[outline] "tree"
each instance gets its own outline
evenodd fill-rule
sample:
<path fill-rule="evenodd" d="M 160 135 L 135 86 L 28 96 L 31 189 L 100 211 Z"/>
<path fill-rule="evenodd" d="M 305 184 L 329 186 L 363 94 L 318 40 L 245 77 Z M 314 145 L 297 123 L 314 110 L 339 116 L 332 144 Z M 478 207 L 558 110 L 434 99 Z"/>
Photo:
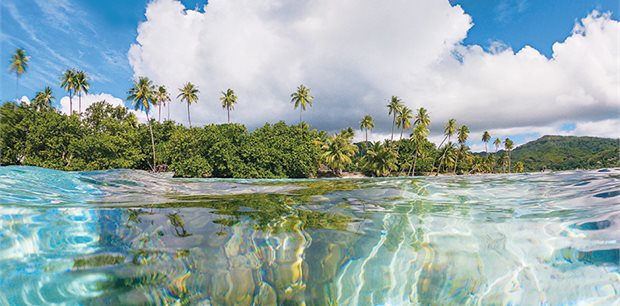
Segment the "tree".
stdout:
<path fill-rule="evenodd" d="M 365 115 L 360 123 L 360 128 L 361 130 L 365 130 L 365 143 L 368 143 L 368 131 L 373 129 L 374 127 L 374 123 L 373 118 L 369 115 Z"/>
<path fill-rule="evenodd" d="M 418 158 L 423 158 L 424 154 L 424 145 L 427 141 L 427 137 L 429 132 L 428 125 L 424 122 L 430 124 L 429 120 L 421 121 L 416 125 L 412 134 L 412 139 L 414 143 L 414 154 L 413 156 L 414 160 L 410 167 L 409 176 L 414 176 L 417 162 Z M 420 112 L 417 113 L 420 115 Z"/>
<path fill-rule="evenodd" d="M 155 102 L 155 88 L 151 80 L 146 77 L 139 77 L 138 82 L 134 81 L 133 87 L 129 89 L 128 94 L 127 100 L 133 101 L 133 105 L 135 110 L 143 110 L 146 114 L 147 119 L 150 132 L 152 149 L 153 157 L 153 161 L 152 170 L 156 170 L 156 156 L 154 139 L 151 121 L 149 115 L 152 106 Z"/>
<path fill-rule="evenodd" d="M 392 96 L 390 101 L 388 105 L 387 104 L 388 110 L 388 115 L 392 115 L 393 117 L 392 131 L 391 140 L 393 141 L 394 128 L 396 124 L 396 118 L 400 112 L 402 108 L 402 101 L 396 96 Z"/>
<path fill-rule="evenodd" d="M 484 142 L 485 146 L 485 155 L 488 155 L 488 149 L 487 145 L 491 138 L 491 136 L 489 132 L 488 131 L 484 131 L 482 137 L 482 141 Z"/>
<path fill-rule="evenodd" d="M 61 88 L 62 88 L 69 93 L 70 103 L 70 108 L 69 115 L 72 115 L 73 111 L 72 106 L 72 99 L 73 95 L 76 85 L 76 73 L 74 69 L 66 69 L 66 70 L 61 77 L 61 85 L 60 83 Z"/>
<path fill-rule="evenodd" d="M 439 149 L 447 139 L 450 144 L 451 147 L 452 145 L 450 139 L 452 135 L 454 135 L 456 131 L 457 127 L 456 119 L 449 119 L 449 120 L 444 127 L 444 133 L 445 137 L 444 138 L 438 147 Z M 446 153 L 449 151 L 445 150 L 441 150 L 442 154 L 441 154 L 439 159 L 440 163 L 439 167 L 438 167 L 436 175 L 438 175 L 441 164 L 442 163 Z"/>
<path fill-rule="evenodd" d="M 506 138 L 504 142 L 504 146 L 506 151 L 508 152 L 508 172 L 511 173 L 511 153 L 514 144 L 513 141 L 508 138 Z"/>
<path fill-rule="evenodd" d="M 296 92 L 291 94 L 291 103 L 294 103 L 294 109 L 300 108 L 300 124 L 302 121 L 302 112 L 305 111 L 307 106 L 312 107 L 312 104 L 314 97 L 310 95 L 310 88 L 305 87 L 303 84 L 298 86 Z"/>
<path fill-rule="evenodd" d="M 52 89 L 48 86 L 42 91 L 37 93 L 31 104 L 33 108 L 37 111 L 40 111 L 53 108 L 52 107 L 52 101 L 56 98 L 53 96 Z"/>
<path fill-rule="evenodd" d="M 15 54 L 11 57 L 10 64 L 9 68 L 11 72 L 14 72 L 16 76 L 16 98 L 18 98 L 19 84 L 19 77 L 28 71 L 30 56 L 27 56 L 24 49 L 19 48 L 15 50 Z"/>
<path fill-rule="evenodd" d="M 164 107 L 168 102 L 168 120 L 170 120 L 170 107 L 169 103 L 171 100 L 166 88 L 164 85 L 159 85 L 155 93 L 156 103 L 158 105 L 158 109 L 159 115 L 158 121 L 161 122 L 161 108 L 162 104 Z"/>
<path fill-rule="evenodd" d="M 501 141 L 499 138 L 496 138 L 493 143 L 495 147 L 495 152 L 496 154 L 502 142 Z"/>
<path fill-rule="evenodd" d="M 404 130 L 411 128 L 411 119 L 413 119 L 413 114 L 412 110 L 405 106 L 403 106 L 398 116 L 397 117 L 396 122 L 398 127 L 401 128 L 400 138 L 398 139 L 402 140 L 402 137 Z"/>
<path fill-rule="evenodd" d="M 464 151 L 466 152 L 466 148 L 465 144 L 470 132 L 468 127 L 466 125 L 462 125 L 459 129 L 457 139 L 461 149 L 460 153 Z M 457 154 L 456 157 L 456 161 L 454 167 L 454 171 L 452 172 L 456 173 L 458 162 L 459 156 L 463 154 Z"/>
<path fill-rule="evenodd" d="M 188 119 L 189 126 L 191 129 L 191 127 L 190 104 L 197 103 L 198 101 L 198 93 L 200 92 L 196 86 L 190 82 L 188 82 L 183 87 L 179 89 L 180 92 L 177 98 L 179 98 L 187 103 Z"/>
<path fill-rule="evenodd" d="M 383 146 L 380 142 L 375 142 L 368 150 L 366 154 L 363 158 L 363 168 L 367 171 L 378 177 L 387 176 L 398 169 L 397 163 L 398 161 L 398 153 L 394 150 L 393 146 L 389 145 L 386 142 Z"/>
<path fill-rule="evenodd" d="M 350 142 L 348 135 L 338 134 L 328 138 L 323 144 L 322 149 L 323 152 L 321 156 L 327 165 L 336 175 L 340 176 L 343 168 L 352 163 L 352 157 L 358 152 L 358 147 Z"/>
<path fill-rule="evenodd" d="M 83 93 L 87 94 L 90 86 L 87 75 L 82 71 L 80 70 L 75 73 L 75 75 L 74 90 L 77 94 L 79 98 L 79 108 L 78 113 L 81 114 L 81 99 L 82 93 Z"/>
<path fill-rule="evenodd" d="M 519 161 L 515 163 L 514 168 L 514 172 L 517 173 L 523 173 L 524 171 L 524 166 L 523 162 Z"/>
<path fill-rule="evenodd" d="M 429 115 L 427 111 L 424 107 L 420 107 L 417 112 L 415 121 L 414 122 L 415 125 L 422 125 L 427 128 L 430 126 L 430 119 Z"/>
<path fill-rule="evenodd" d="M 226 92 L 222 92 L 221 91 L 222 95 L 220 98 L 221 103 L 223 108 L 227 110 L 228 123 L 230 123 L 230 110 L 235 108 L 234 107 L 234 106 L 237 102 L 237 97 L 232 89 L 227 89 L 227 91 Z"/>

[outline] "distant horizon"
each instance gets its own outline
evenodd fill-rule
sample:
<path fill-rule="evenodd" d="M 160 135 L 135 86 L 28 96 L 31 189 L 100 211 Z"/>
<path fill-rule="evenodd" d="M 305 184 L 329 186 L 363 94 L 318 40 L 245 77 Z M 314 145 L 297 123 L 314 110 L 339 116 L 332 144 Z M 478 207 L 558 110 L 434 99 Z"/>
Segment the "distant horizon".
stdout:
<path fill-rule="evenodd" d="M 56 99 L 54 107 L 66 112 L 69 96 L 59 88 L 59 75 L 67 68 L 83 69 L 90 75 L 91 92 L 82 97 L 83 108 L 100 100 L 127 107 L 126 94 L 132 78 L 145 75 L 173 91 L 172 119 L 185 125 L 184 105 L 174 99 L 181 84 L 191 80 L 201 89 L 200 101 L 192 109 L 196 124 L 223 123 L 227 118 L 216 97 L 229 87 L 238 93 L 239 103 L 232 115 L 234 120 L 253 129 L 265 122 L 284 121 L 292 125 L 298 121 L 289 101 L 289 94 L 301 83 L 311 88 L 316 103 L 303 115 L 313 127 L 331 132 L 350 126 L 357 131 L 362 116 L 369 113 L 376 121 L 376 128 L 368 137 L 373 140 L 389 138 L 390 118 L 385 107 L 390 96 L 398 95 L 409 108 L 428 108 L 432 121 L 430 141 L 440 143 L 443 124 L 452 117 L 471 128 L 470 146 L 474 152 L 484 151 L 480 136 L 486 129 L 495 137 L 513 139 L 518 146 L 546 135 L 583 136 L 618 138 L 620 129 L 620 104 L 618 54 L 618 6 L 614 1 L 595 1 L 587 3 L 566 3 L 549 13 L 550 2 L 501 1 L 492 6 L 472 1 L 419 1 L 391 6 L 362 1 L 355 9 L 325 1 L 310 7 L 305 3 L 265 5 L 269 1 L 259 1 L 240 9 L 241 2 L 216 0 L 205 6 L 205 2 L 160 0 L 121 4 L 97 4 L 93 2 L 27 0 L 2 2 L 1 56 L 7 60 L 17 47 L 23 47 L 32 59 L 28 72 L 20 78 L 20 96 L 32 97 L 46 86 L 52 86 Z M 7 72 L 1 78 L 1 101 L 15 100 L 15 76 Z M 324 12 L 350 12 L 345 18 L 335 18 Z M 362 134 L 358 132 L 355 141 L 362 141 Z"/>

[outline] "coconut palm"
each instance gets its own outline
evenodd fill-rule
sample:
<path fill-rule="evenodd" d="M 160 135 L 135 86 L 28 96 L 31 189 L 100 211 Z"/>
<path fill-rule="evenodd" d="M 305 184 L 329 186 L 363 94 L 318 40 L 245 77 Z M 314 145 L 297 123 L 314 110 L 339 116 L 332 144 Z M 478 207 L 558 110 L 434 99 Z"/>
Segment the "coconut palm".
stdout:
<path fill-rule="evenodd" d="M 70 110 L 69 112 L 70 116 L 73 112 L 72 105 L 72 100 L 76 85 L 76 73 L 74 69 L 66 69 L 66 70 L 61 77 L 61 82 L 60 87 L 62 88 L 69 93 L 70 103 Z"/>
<path fill-rule="evenodd" d="M 200 92 L 196 86 L 190 82 L 187 82 L 183 87 L 179 89 L 180 92 L 177 98 L 180 98 L 183 103 L 184 100 L 187 104 L 188 118 L 189 127 L 191 128 L 190 104 L 197 103 L 198 101 L 198 93 Z"/>
<path fill-rule="evenodd" d="M 392 115 L 393 117 L 392 132 L 391 139 L 393 142 L 394 128 L 396 124 L 396 118 L 400 112 L 402 108 L 403 107 L 402 102 L 397 96 L 392 96 L 390 101 L 388 105 L 387 104 L 388 110 L 388 115 Z"/>
<path fill-rule="evenodd" d="M 360 128 L 361 130 L 365 130 L 365 142 L 367 145 L 368 141 L 368 131 L 373 129 L 374 127 L 374 122 L 373 118 L 369 115 L 365 115 L 360 123 Z"/>
<path fill-rule="evenodd" d="M 424 153 L 423 146 L 425 142 L 429 132 L 427 125 L 423 123 L 425 121 L 419 121 L 421 122 L 416 125 L 412 134 L 412 139 L 414 142 L 414 154 L 413 156 L 414 160 L 410 167 L 409 176 L 415 176 L 415 171 L 417 160 L 424 157 Z M 430 123 L 430 121 L 426 121 L 426 122 Z M 421 113 L 419 111 L 418 115 Z"/>
<path fill-rule="evenodd" d="M 394 150 L 393 146 L 386 144 L 382 145 L 380 142 L 376 142 L 372 145 L 371 145 L 366 154 L 363 158 L 363 167 L 373 175 L 379 177 L 383 176 L 387 176 L 394 171 L 398 169 L 397 163 L 398 161 L 398 153 Z"/>
<path fill-rule="evenodd" d="M 52 107 L 52 102 L 55 98 L 53 95 L 52 90 L 48 85 L 43 91 L 39 92 L 35 95 L 35 97 L 32 102 L 32 106 L 36 111 L 40 111 L 46 109 L 51 109 Z"/>
<path fill-rule="evenodd" d="M 161 122 L 161 110 L 162 104 L 165 108 L 166 104 L 168 104 L 168 120 L 170 120 L 170 107 L 169 103 L 171 100 L 166 88 L 164 85 L 160 85 L 155 92 L 155 100 L 158 107 L 159 116 L 158 121 Z"/>
<path fill-rule="evenodd" d="M 511 153 L 514 144 L 513 141 L 508 138 L 506 138 L 504 142 L 504 145 L 505 149 L 508 153 L 508 171 L 510 174 L 511 170 Z"/>
<path fill-rule="evenodd" d="M 90 85 L 88 81 L 88 77 L 84 72 L 80 70 L 75 73 L 74 93 L 78 94 L 79 100 L 79 104 L 78 113 L 81 114 L 81 99 L 82 93 L 83 93 L 87 94 L 89 89 Z"/>
<path fill-rule="evenodd" d="M 493 143 L 495 147 L 495 152 L 496 154 L 499 148 L 502 143 L 502 141 L 498 138 L 496 138 Z"/>
<path fill-rule="evenodd" d="M 460 153 L 467 150 L 466 149 L 465 143 L 469 136 L 469 129 L 466 125 L 462 125 L 459 129 L 458 132 L 457 139 L 461 149 Z M 463 154 L 457 154 L 456 157 L 456 161 L 454 167 L 454 171 L 452 172 L 456 173 L 458 162 L 459 156 Z"/>
<path fill-rule="evenodd" d="M 519 161 L 515 163 L 514 168 L 514 172 L 516 173 L 520 173 L 524 172 L 524 164 L 520 161 Z"/>
<path fill-rule="evenodd" d="M 226 92 L 222 92 L 222 96 L 220 98 L 221 103 L 223 108 L 227 110 L 228 122 L 229 124 L 230 122 L 230 110 L 235 108 L 234 107 L 234 106 L 237 102 L 237 97 L 232 89 L 227 89 L 227 91 Z"/>
<path fill-rule="evenodd" d="M 139 77 L 138 81 L 133 83 L 133 87 L 129 89 L 128 94 L 127 100 L 131 100 L 133 104 L 135 110 L 142 110 L 145 112 L 150 132 L 152 147 L 153 157 L 153 161 L 152 170 L 156 170 L 156 156 L 153 132 L 150 117 L 149 115 L 151 108 L 155 103 L 155 88 L 151 80 L 146 77 Z"/>
<path fill-rule="evenodd" d="M 412 128 L 411 127 L 411 120 L 414 116 L 412 110 L 405 106 L 403 106 L 400 111 L 399 115 L 397 117 L 396 122 L 398 127 L 401 128 L 400 138 L 398 139 L 402 140 L 402 137 L 404 130 Z"/>
<path fill-rule="evenodd" d="M 427 111 L 424 107 L 420 107 L 417 112 L 416 117 L 414 123 L 416 125 L 422 125 L 426 127 L 430 126 L 430 119 L 429 115 Z"/>
<path fill-rule="evenodd" d="M 338 134 L 328 138 L 322 145 L 322 150 L 323 152 L 321 156 L 327 165 L 336 175 L 340 176 L 343 168 L 352 163 L 352 157 L 358 152 L 358 147 L 350 142 L 349 138 L 343 135 Z"/>
<path fill-rule="evenodd" d="M 487 145 L 491 138 L 491 136 L 489 132 L 488 131 L 484 131 L 482 135 L 482 141 L 484 142 L 485 146 L 485 155 L 488 155 L 488 150 Z"/>
<path fill-rule="evenodd" d="M 16 98 L 18 98 L 19 86 L 19 77 L 28 71 L 30 56 L 27 56 L 24 49 L 19 48 L 15 50 L 15 54 L 11 57 L 9 69 L 10 71 L 15 73 L 16 77 Z"/>
<path fill-rule="evenodd" d="M 453 119 L 453 118 L 448 121 L 444 127 L 444 133 L 445 137 L 444 138 L 438 147 L 439 149 L 447 139 L 450 144 L 452 147 L 451 140 L 451 136 L 455 134 L 457 127 L 456 119 Z M 440 159 L 440 165 L 441 167 L 441 163 L 445 157 L 445 155 L 443 155 L 449 151 L 444 150 L 440 152 L 444 152 L 440 155 L 439 161 Z M 436 175 L 438 175 L 440 166 L 439 168 L 438 166 Z"/>
<path fill-rule="evenodd" d="M 314 97 L 310 95 L 310 88 L 305 87 L 303 84 L 298 86 L 296 91 L 290 95 L 291 99 L 291 103 L 294 103 L 294 109 L 300 108 L 300 124 L 302 121 L 302 112 L 305 111 L 307 106 L 312 107 L 312 104 Z"/>

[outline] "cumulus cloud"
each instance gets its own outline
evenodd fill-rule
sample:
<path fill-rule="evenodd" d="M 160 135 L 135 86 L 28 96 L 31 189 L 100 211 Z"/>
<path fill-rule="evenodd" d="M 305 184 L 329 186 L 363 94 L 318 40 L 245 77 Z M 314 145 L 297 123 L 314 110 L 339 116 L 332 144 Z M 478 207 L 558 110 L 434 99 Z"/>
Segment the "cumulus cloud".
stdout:
<path fill-rule="evenodd" d="M 126 106 L 123 100 L 106 93 L 101 93 L 97 94 L 88 94 L 82 95 L 81 99 L 81 103 L 82 111 L 83 112 L 91 105 L 97 102 L 105 101 L 113 106 Z M 65 96 L 60 99 L 60 111 L 65 114 L 69 114 L 70 110 L 70 100 L 69 96 Z M 146 113 L 142 111 L 136 111 L 130 108 L 130 112 L 134 113 L 140 122 L 147 122 L 146 117 Z M 76 112 L 78 111 L 78 96 L 73 97 L 73 111 Z"/>
<path fill-rule="evenodd" d="M 301 82 L 310 87 L 315 98 L 314 106 L 304 114 L 304 119 L 318 128 L 334 131 L 346 127 L 358 127 L 360 118 L 367 113 L 375 117 L 376 127 L 371 138 L 388 136 L 391 125 L 385 106 L 390 95 L 399 95 L 410 108 L 426 107 L 430 111 L 433 137 L 438 138 L 444 122 L 453 117 L 470 126 L 473 138 L 486 129 L 510 131 L 521 128 L 526 133 L 547 128 L 554 131 L 564 122 L 575 122 L 578 130 L 605 135 L 618 135 L 617 124 L 596 125 L 619 117 L 620 111 L 618 44 L 619 23 L 608 14 L 593 12 L 576 23 L 574 30 L 564 41 L 554 44 L 552 58 L 547 58 L 529 45 L 516 51 L 499 43 L 488 52 L 479 46 L 462 44 L 473 21 L 458 5 L 452 6 L 448 1 L 426 0 L 396 0 L 388 4 L 369 0 L 330 1 L 212 0 L 203 11 L 188 10 L 177 0 L 154 0 L 147 5 L 145 21 L 138 26 L 137 43 L 130 47 L 128 58 L 136 76 L 146 76 L 176 92 L 187 80 L 197 84 L 201 91 L 199 103 L 192 106 L 192 119 L 198 123 L 225 122 L 226 114 L 219 105 L 218 97 L 223 89 L 234 88 L 240 101 L 233 114 L 233 120 L 255 127 L 267 121 L 285 120 L 291 123 L 297 122 L 298 112 L 292 110 L 289 95 Z M 185 123 L 186 108 L 178 102 L 172 106 L 172 118 Z M 585 128 L 589 122 L 601 129 Z"/>

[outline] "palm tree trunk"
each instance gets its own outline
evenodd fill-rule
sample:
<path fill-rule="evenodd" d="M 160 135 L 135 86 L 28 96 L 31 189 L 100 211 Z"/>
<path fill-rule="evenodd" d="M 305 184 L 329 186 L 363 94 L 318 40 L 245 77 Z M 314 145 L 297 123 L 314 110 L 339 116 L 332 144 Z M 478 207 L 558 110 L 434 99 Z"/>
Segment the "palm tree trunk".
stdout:
<path fill-rule="evenodd" d="M 368 141 L 368 128 L 366 128 L 365 135 L 365 145 L 367 145 Z"/>
<path fill-rule="evenodd" d="M 16 71 L 16 91 L 15 89 L 16 97 L 16 101 L 17 99 L 19 103 L 20 98 L 19 100 L 19 75 Z"/>
<path fill-rule="evenodd" d="M 191 122 L 190 109 L 190 105 L 191 104 L 187 103 L 188 117 L 189 126 L 190 128 L 192 127 Z"/>
<path fill-rule="evenodd" d="M 156 169 L 156 155 L 154 141 L 154 137 L 151 122 L 149 117 L 148 112 L 146 114 L 150 132 L 152 147 L 153 157 L 153 161 L 152 170 L 155 171 Z"/>
<path fill-rule="evenodd" d="M 78 93 L 79 101 L 79 108 L 78 113 L 81 114 L 81 92 Z"/>
<path fill-rule="evenodd" d="M 488 156 L 487 142 L 485 142 L 485 156 Z"/>
<path fill-rule="evenodd" d="M 69 90 L 70 100 L 70 111 L 69 115 L 72 115 L 72 92 L 73 91 Z"/>
<path fill-rule="evenodd" d="M 230 108 L 231 107 L 227 106 L 227 112 L 228 122 L 230 125 Z"/>
<path fill-rule="evenodd" d="M 161 123 L 161 103 L 159 103 L 158 106 L 158 122 Z"/>
<path fill-rule="evenodd" d="M 168 108 L 167 106 L 168 112 L 168 122 L 170 119 L 170 103 L 171 101 L 168 102 Z"/>
<path fill-rule="evenodd" d="M 402 140 L 402 136 L 404 131 L 404 127 L 401 131 L 399 140 Z"/>
<path fill-rule="evenodd" d="M 456 156 L 456 158 L 453 172 L 455 173 L 453 174 L 456 174 L 457 166 L 458 165 L 459 153 L 457 153 Z"/>
<path fill-rule="evenodd" d="M 508 157 L 509 155 L 508 164 L 508 172 L 511 173 L 511 150 L 508 150 Z"/>
<path fill-rule="evenodd" d="M 391 137 L 391 141 L 393 141 L 394 130 L 396 117 L 396 112 L 394 112 L 393 121 L 392 128 Z"/>
<path fill-rule="evenodd" d="M 303 110 L 300 106 L 300 125 L 302 122 L 302 112 Z"/>

